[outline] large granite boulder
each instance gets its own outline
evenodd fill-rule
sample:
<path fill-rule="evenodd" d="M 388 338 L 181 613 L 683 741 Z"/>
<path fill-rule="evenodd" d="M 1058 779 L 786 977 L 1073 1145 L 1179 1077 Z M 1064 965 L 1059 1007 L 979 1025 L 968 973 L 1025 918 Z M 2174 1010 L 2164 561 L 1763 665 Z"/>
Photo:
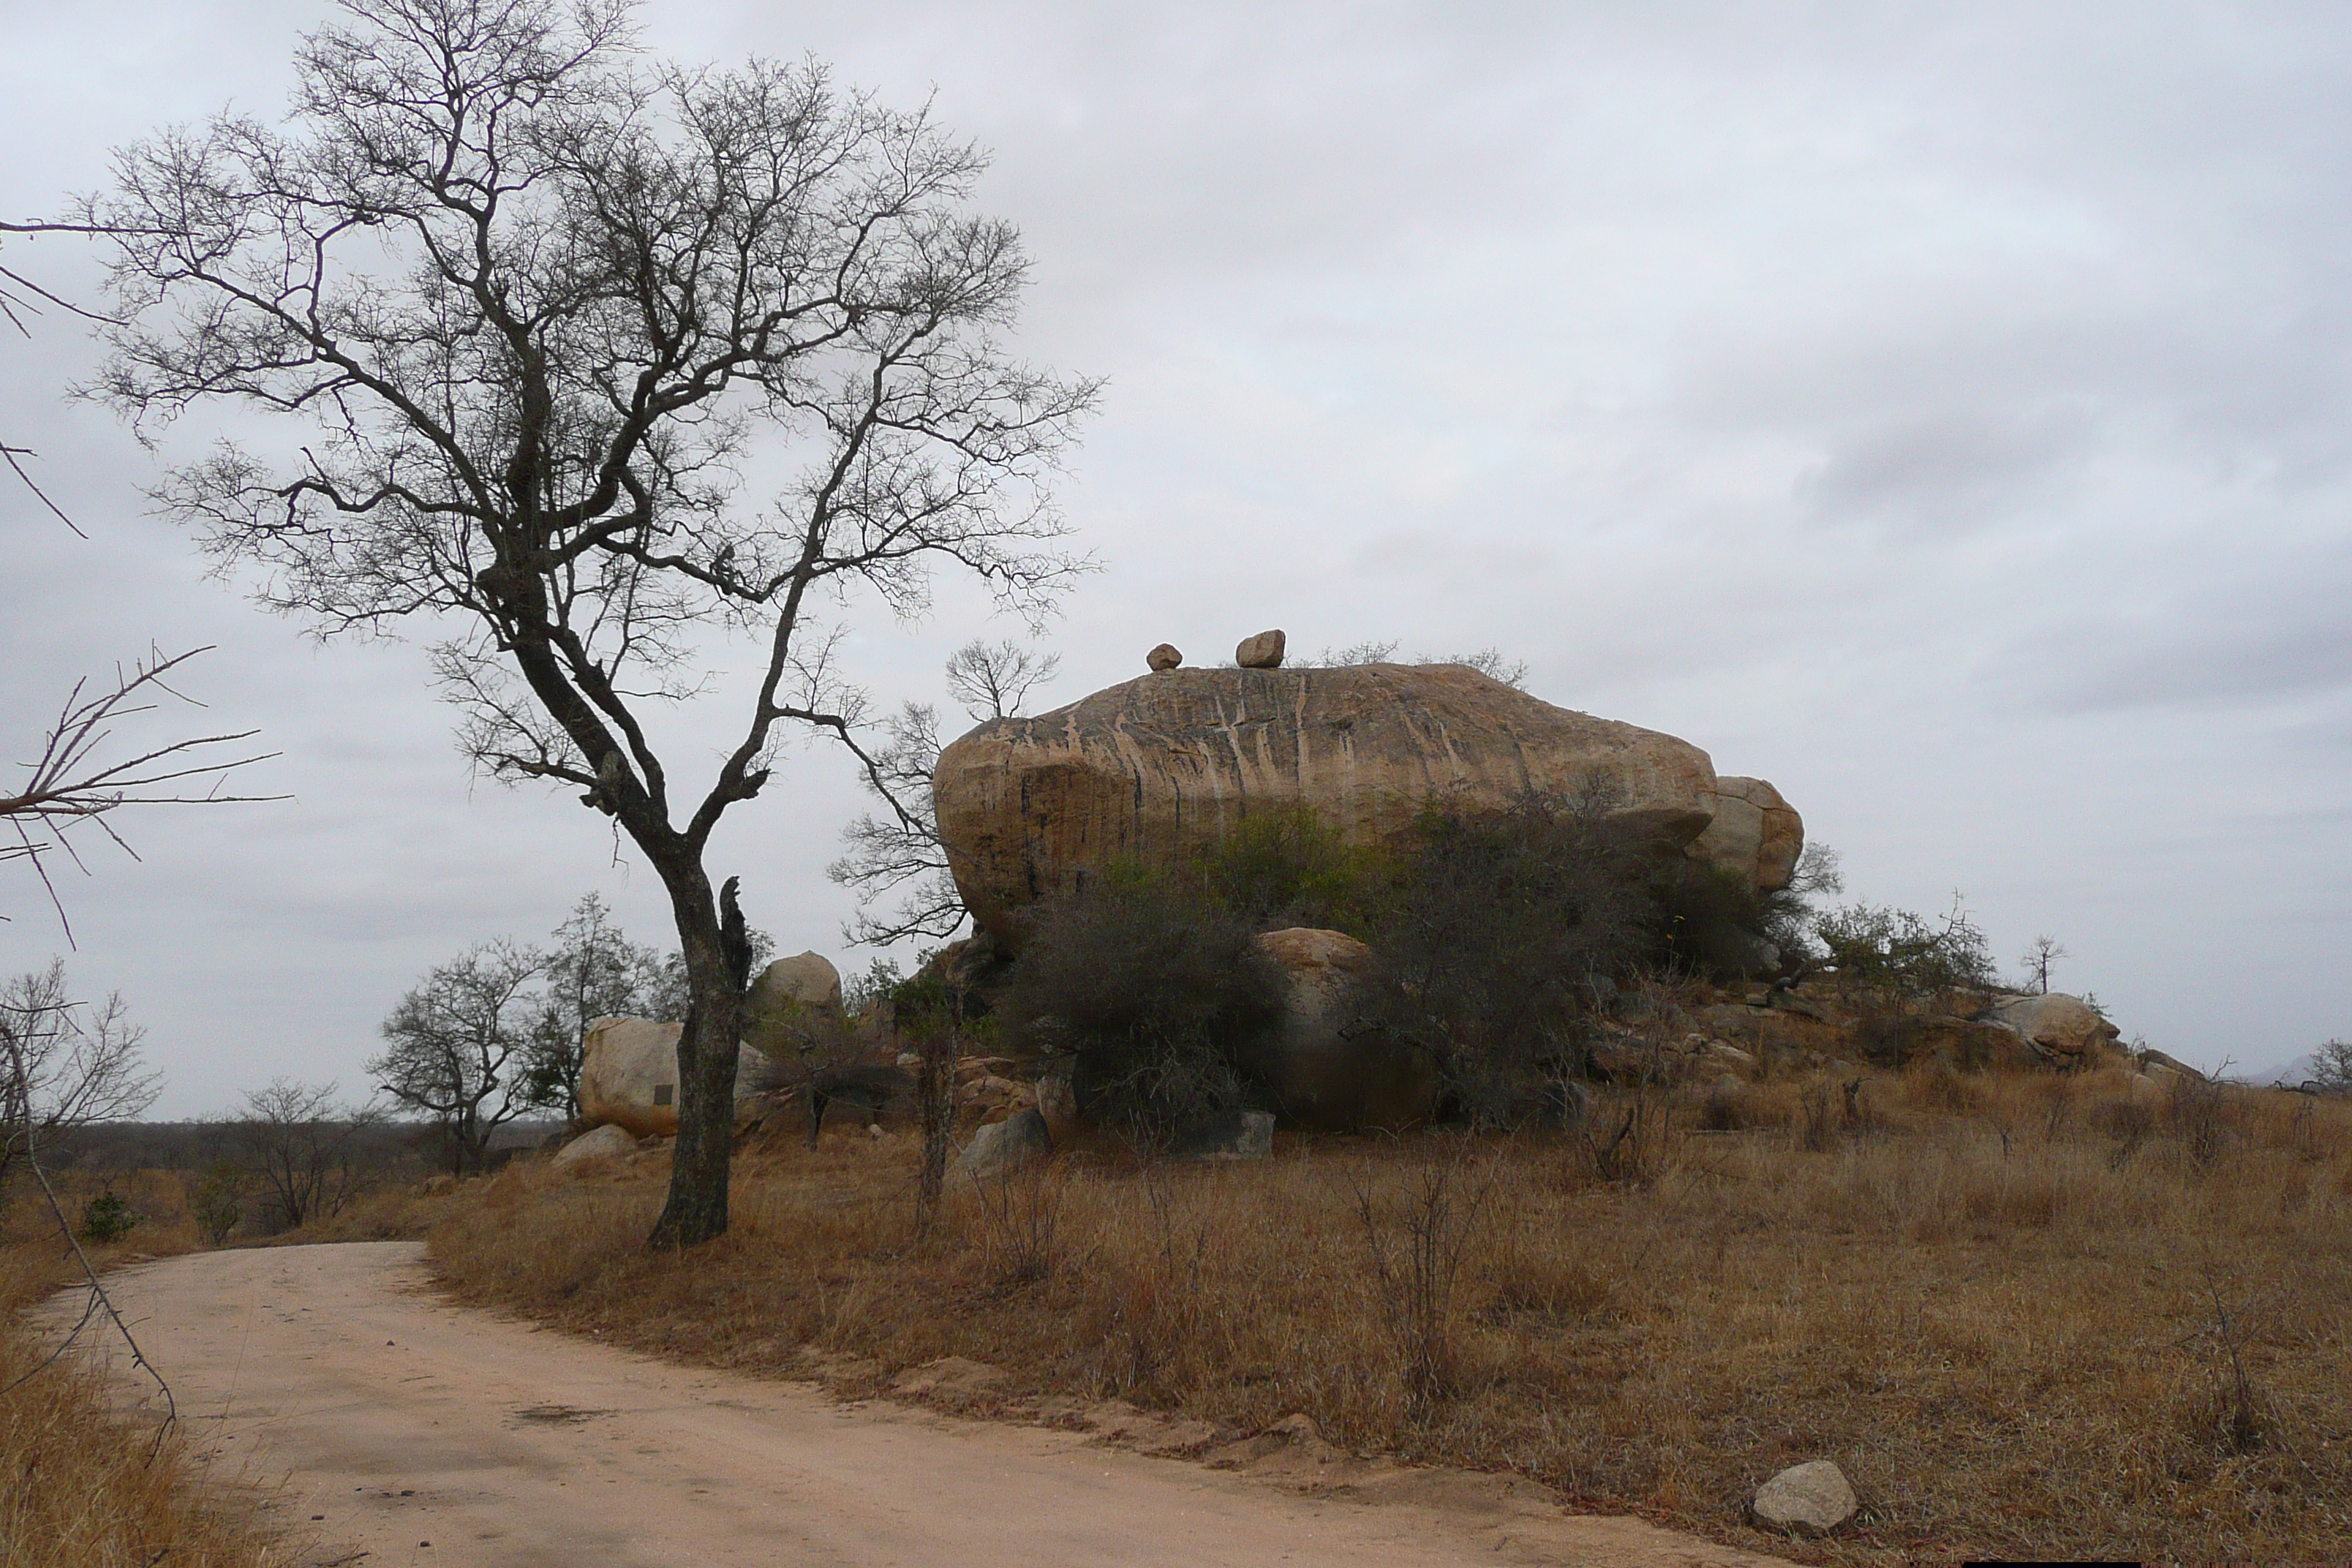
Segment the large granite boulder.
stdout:
<path fill-rule="evenodd" d="M 609 1017 L 594 1020 L 588 1030 L 579 1086 L 580 1119 L 590 1127 L 616 1125 L 635 1136 L 672 1135 L 677 1131 L 677 1046 L 683 1025 L 633 1017 Z M 747 1044 L 739 1047 L 733 1095 L 739 1107 L 772 1086 L 776 1071 L 764 1054 Z"/>
<path fill-rule="evenodd" d="M 2121 1031 L 2080 998 L 2060 993 L 2000 997 L 1989 1015 L 1991 1021 L 2015 1031 L 2042 1058 L 2065 1066 L 2083 1063 L 2093 1054 L 2115 1045 Z"/>
<path fill-rule="evenodd" d="M 1286 981 L 1285 1020 L 1263 1058 L 1248 1064 L 1274 1092 L 1283 1112 L 1304 1126 L 1328 1131 L 1375 1128 L 1399 1131 L 1426 1121 L 1435 1108 L 1439 1083 L 1427 1061 L 1370 1032 L 1344 1032 L 1347 992 L 1371 960 L 1366 944 L 1342 932 L 1294 927 L 1263 934 L 1255 940 Z"/>
<path fill-rule="evenodd" d="M 1254 809 L 1309 805 L 1352 843 L 1381 846 L 1405 841 L 1422 804 L 1434 795 L 1496 807 L 1528 786 L 1574 793 L 1598 777 L 1615 791 L 1617 812 L 1684 846 L 1699 837 L 1715 815 L 1718 783 L 1706 752 L 1671 736 L 1556 707 L 1464 666 L 1370 664 L 1329 668 L 1170 668 L 1156 671 L 1045 715 L 987 721 L 944 750 L 934 774 L 939 826 L 960 892 L 979 923 L 1013 952 L 1020 948 L 1024 908 L 1118 860 L 1171 868 L 1216 845 Z"/>
<path fill-rule="evenodd" d="M 746 1042 L 777 1063 L 828 1061 L 841 1054 L 845 1043 L 839 974 L 834 964 L 818 953 L 809 952 L 771 963 L 754 980 L 745 998 L 744 1036 Z"/>
<path fill-rule="evenodd" d="M 1690 854 L 1765 893 L 1789 887 L 1804 844 L 1802 820 L 1771 784 L 1760 779 L 1718 775 L 1711 799 L 1712 819 L 1689 847 Z"/>

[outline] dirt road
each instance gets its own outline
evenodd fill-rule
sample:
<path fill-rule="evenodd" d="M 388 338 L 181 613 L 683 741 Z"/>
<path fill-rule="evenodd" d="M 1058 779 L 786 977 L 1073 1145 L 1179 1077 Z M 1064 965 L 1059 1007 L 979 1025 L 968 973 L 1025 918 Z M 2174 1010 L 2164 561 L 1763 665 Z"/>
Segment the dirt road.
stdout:
<path fill-rule="evenodd" d="M 362 1244 L 215 1252 L 147 1265 L 113 1277 L 119 1300 L 176 1393 L 183 1419 L 224 1472 L 282 1487 L 279 1507 L 305 1531 L 303 1562 L 367 1568 L 632 1568 L 650 1564 L 919 1565 L 1120 1568 L 1147 1564 L 1453 1568 L 1465 1563 L 1568 1563 L 1663 1568 L 1771 1561 L 1670 1534 L 1636 1520 L 1573 1518 L 1528 1496 L 1430 1483 L 1433 1473 L 1379 1469 L 1342 1496 L 1310 1496 L 1256 1477 L 1127 1452 L 1077 1432 L 949 1418 L 894 1404 L 845 1405 L 802 1386 L 670 1365 L 446 1303 L 429 1292 L 415 1244 Z"/>

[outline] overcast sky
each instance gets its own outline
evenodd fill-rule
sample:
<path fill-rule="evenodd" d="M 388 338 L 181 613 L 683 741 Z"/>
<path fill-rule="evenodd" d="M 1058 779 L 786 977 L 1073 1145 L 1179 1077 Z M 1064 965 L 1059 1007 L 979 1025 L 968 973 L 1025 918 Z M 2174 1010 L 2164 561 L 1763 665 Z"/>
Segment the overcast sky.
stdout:
<path fill-rule="evenodd" d="M 1961 892 L 2006 961 L 2045 931 L 2070 948 L 2056 984 L 2095 991 L 2126 1033 L 2194 1061 L 2263 1065 L 2352 1030 L 2347 749 L 2352 749 L 2352 19 L 2330 5 L 1351 5 L 697 4 L 647 8 L 648 47 L 684 58 L 814 53 L 897 104 L 919 102 L 995 152 L 982 205 L 1021 225 L 1036 260 L 1022 352 L 1110 382 L 1063 499 L 1104 571 L 1079 588 L 1049 640 L 1065 663 L 1045 706 L 1132 676 L 1160 639 L 1207 663 L 1267 626 L 1304 651 L 1377 637 L 1434 655 L 1497 646 L 1547 700 L 1685 736 L 1726 772 L 1769 777 L 1844 858 L 1850 896 L 1932 910 Z M 279 757 L 247 780 L 291 802 L 126 820 L 141 860 L 102 849 L 65 882 L 81 990 L 121 989 L 171 1081 L 157 1115 L 208 1113 L 278 1073 L 361 1087 L 377 1022 L 423 968 L 484 937 L 544 934 L 583 890 L 604 889 L 642 940 L 667 934 L 655 880 L 567 795 L 469 783 L 414 645 L 316 645 L 205 576 L 185 537 L 145 512 L 160 464 L 224 427 L 200 416 L 152 455 L 100 409 L 60 401 L 91 351 L 54 312 L 0 351 L 0 428 L 92 536 L 79 542 L 18 492 L 0 492 L 0 732 L 14 761 L 72 679 L 146 649 L 217 644 L 188 679 L 207 726 L 257 727 Z M 101 181 L 110 146 L 225 105 L 276 116 L 312 4 L 0 4 L 0 214 L 33 218 Z M 755 923 L 844 964 L 846 898 L 821 875 L 859 798 L 835 757 L 807 751 L 721 840 Z M 854 653 L 879 697 L 938 700 L 940 660 L 966 637 L 1019 632 L 952 592 L 925 626 L 866 626 Z M 22 868 L 0 867 L 0 970 L 44 963 L 64 938 Z M 66 292 L 89 289 L 92 259 L 75 242 L 16 242 L 5 259 Z"/>

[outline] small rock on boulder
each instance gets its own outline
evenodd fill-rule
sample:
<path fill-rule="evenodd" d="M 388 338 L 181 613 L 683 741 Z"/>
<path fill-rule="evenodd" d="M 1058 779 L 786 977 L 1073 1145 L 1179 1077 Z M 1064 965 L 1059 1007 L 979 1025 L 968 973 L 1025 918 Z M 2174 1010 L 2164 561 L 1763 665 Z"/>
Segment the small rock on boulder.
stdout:
<path fill-rule="evenodd" d="M 1182 653 L 1171 644 L 1163 643 L 1152 648 L 1147 655 L 1147 665 L 1151 671 L 1158 672 L 1178 668 L 1182 662 Z"/>
<path fill-rule="evenodd" d="M 2114 1046 L 2121 1031 L 2077 997 L 2061 994 L 2003 997 L 1990 1012 L 1990 1019 L 2015 1031 L 2042 1056 L 2071 1064 L 2101 1048 Z"/>
<path fill-rule="evenodd" d="M 998 1176 L 1050 1152 L 1053 1142 L 1045 1118 L 1034 1107 L 1022 1110 L 1005 1121 L 979 1127 L 955 1163 L 955 1174 L 967 1179 Z"/>
<path fill-rule="evenodd" d="M 1756 1521 L 1766 1527 L 1804 1534 L 1825 1534 L 1845 1524 L 1858 1510 L 1858 1500 L 1849 1482 L 1833 1461 L 1816 1460 L 1785 1469 L 1768 1481 L 1758 1492 L 1750 1507 Z"/>
<path fill-rule="evenodd" d="M 1243 640 L 1236 647 L 1235 662 L 1242 668 L 1269 669 L 1281 668 L 1286 649 L 1286 635 L 1282 630 L 1275 629 L 1259 633 Z"/>
<path fill-rule="evenodd" d="M 635 1140 L 621 1127 L 609 1123 L 593 1129 L 565 1144 L 553 1157 L 551 1163 L 559 1168 L 587 1160 L 626 1156 L 635 1151 Z"/>

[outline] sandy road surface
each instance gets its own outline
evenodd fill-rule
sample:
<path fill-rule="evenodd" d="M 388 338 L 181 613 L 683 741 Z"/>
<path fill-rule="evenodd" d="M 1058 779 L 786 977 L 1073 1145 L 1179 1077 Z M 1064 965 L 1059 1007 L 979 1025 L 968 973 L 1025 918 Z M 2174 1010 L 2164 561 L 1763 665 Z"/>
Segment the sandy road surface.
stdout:
<path fill-rule="evenodd" d="M 1468 1563 L 1570 1563 L 1666 1568 L 1769 1562 L 1622 1519 L 1571 1518 L 1534 1500 L 1458 1500 L 1421 1489 L 1360 1488 L 1380 1503 L 1302 1495 L 1250 1477 L 1111 1448 L 1080 1433 L 950 1418 L 888 1404 L 845 1405 L 809 1388 L 667 1364 L 446 1303 L 429 1292 L 415 1244 L 359 1244 L 215 1252 L 146 1265 L 115 1276 L 116 1295 L 177 1394 L 183 1418 L 224 1472 L 282 1485 L 280 1507 L 307 1531 L 303 1561 L 372 1568 L 429 1563 L 443 1568 L 630 1568 L 656 1564 L 920 1565 L 1120 1568 L 1144 1564 L 1345 1564 L 1347 1568 L 1446 1568 Z"/>

